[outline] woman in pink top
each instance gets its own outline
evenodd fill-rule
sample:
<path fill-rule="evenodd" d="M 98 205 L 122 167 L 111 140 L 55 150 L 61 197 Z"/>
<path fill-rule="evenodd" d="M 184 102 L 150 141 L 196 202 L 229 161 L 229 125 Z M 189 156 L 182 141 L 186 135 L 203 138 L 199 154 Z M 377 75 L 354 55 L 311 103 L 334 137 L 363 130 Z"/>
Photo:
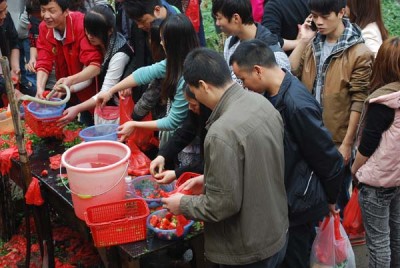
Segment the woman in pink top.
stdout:
<path fill-rule="evenodd" d="M 360 187 L 359 200 L 366 233 L 366 239 L 369 252 L 369 267 L 387 268 L 392 267 L 400 267 L 400 159 L 399 155 L 400 147 L 400 37 L 395 37 L 385 41 L 379 50 L 373 68 L 370 86 L 372 93 L 366 100 L 361 122 L 363 126 L 361 139 L 352 168 L 353 176 Z"/>

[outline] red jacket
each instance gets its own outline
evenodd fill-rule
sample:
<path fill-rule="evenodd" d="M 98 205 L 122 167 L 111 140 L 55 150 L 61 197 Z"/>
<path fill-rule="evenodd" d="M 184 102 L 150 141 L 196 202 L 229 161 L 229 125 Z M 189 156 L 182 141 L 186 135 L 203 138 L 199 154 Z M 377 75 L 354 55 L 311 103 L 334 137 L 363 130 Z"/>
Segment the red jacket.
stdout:
<path fill-rule="evenodd" d="M 69 12 L 69 14 L 66 18 L 66 37 L 63 44 L 55 39 L 53 29 L 48 29 L 44 21 L 42 21 L 39 26 L 39 37 L 37 41 L 38 59 L 37 57 L 36 69 L 49 73 L 52 71 L 53 63 L 55 63 L 55 74 L 57 79 L 73 75 L 82 71 L 84 66 L 95 65 L 100 67 L 102 60 L 102 56 L 95 46 L 92 46 L 86 38 L 84 28 L 84 14 L 77 12 Z M 96 92 L 96 84 L 94 79 L 93 83 L 89 86 L 76 94 L 80 102 L 83 102 L 93 96 Z M 77 104 L 77 97 L 71 96 L 72 104 Z"/>

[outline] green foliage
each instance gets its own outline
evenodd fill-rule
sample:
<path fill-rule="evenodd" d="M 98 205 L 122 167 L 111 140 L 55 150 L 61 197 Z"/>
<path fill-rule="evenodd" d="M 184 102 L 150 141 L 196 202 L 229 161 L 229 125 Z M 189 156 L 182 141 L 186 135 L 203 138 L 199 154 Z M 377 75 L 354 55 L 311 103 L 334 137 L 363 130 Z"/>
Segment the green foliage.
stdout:
<path fill-rule="evenodd" d="M 382 9 L 385 26 L 388 29 L 390 36 L 400 36 L 400 2 L 395 0 L 382 0 Z"/>
<path fill-rule="evenodd" d="M 214 24 L 214 20 L 211 13 L 211 6 L 212 4 L 210 0 L 204 0 L 202 3 L 201 9 L 202 13 L 203 21 L 207 47 L 215 50 L 219 52 L 222 52 L 225 39 L 225 37 L 223 33 L 218 34 L 216 31 L 215 25 Z"/>

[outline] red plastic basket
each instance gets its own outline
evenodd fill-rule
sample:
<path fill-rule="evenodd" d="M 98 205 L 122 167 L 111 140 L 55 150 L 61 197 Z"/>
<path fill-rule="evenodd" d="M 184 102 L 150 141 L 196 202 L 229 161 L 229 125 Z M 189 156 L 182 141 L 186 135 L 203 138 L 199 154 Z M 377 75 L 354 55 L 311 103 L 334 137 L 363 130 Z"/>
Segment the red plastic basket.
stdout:
<path fill-rule="evenodd" d="M 145 201 L 140 198 L 134 198 L 121 201 L 90 207 L 85 211 L 85 219 L 86 223 L 90 228 L 95 246 L 100 247 L 110 246 L 143 240 L 146 238 L 146 220 L 149 213 L 149 209 Z"/>
<path fill-rule="evenodd" d="M 27 108 L 27 106 L 29 102 L 23 102 L 24 109 L 25 115 L 25 121 L 26 123 L 36 135 L 43 138 L 52 136 L 53 137 L 61 138 L 63 129 L 57 126 L 57 120 L 61 118 L 62 116 L 53 117 L 49 118 L 39 118 L 32 114 Z"/>

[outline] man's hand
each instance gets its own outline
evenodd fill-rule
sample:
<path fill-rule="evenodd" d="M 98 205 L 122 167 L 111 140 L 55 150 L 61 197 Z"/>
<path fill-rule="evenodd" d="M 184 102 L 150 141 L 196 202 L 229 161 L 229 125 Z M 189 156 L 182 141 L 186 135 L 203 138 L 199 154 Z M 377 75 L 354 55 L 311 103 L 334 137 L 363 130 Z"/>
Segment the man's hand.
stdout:
<path fill-rule="evenodd" d="M 58 89 L 60 84 L 63 84 L 67 86 L 67 87 L 71 87 L 73 84 L 72 78 L 69 75 L 68 77 L 64 77 L 59 79 L 56 83 L 54 87 L 56 89 Z"/>
<path fill-rule="evenodd" d="M 172 182 L 176 179 L 176 174 L 174 170 L 168 170 L 164 171 L 153 176 L 157 179 L 157 183 L 164 184 L 168 184 Z"/>
<path fill-rule="evenodd" d="M 204 175 L 199 175 L 201 176 L 198 176 L 188 180 L 179 187 L 180 189 L 181 187 L 182 191 L 186 191 L 191 192 L 192 195 L 199 195 L 204 193 Z"/>
<path fill-rule="evenodd" d="M 45 98 L 43 94 L 45 90 L 38 87 L 37 86 L 36 94 L 36 98 L 42 99 L 46 99 Z"/>
<path fill-rule="evenodd" d="M 348 144 L 342 143 L 339 148 L 338 150 L 342 155 L 344 160 L 344 164 L 347 165 L 348 165 L 351 157 L 351 144 Z"/>
<path fill-rule="evenodd" d="M 172 195 L 171 196 L 166 198 L 162 198 L 161 200 L 163 204 L 163 208 L 165 208 L 169 210 L 172 213 L 176 215 L 182 214 L 182 213 L 179 207 L 180 206 L 180 202 L 183 195 L 184 194 L 178 193 Z"/>
<path fill-rule="evenodd" d="M 135 128 L 135 121 L 129 121 L 118 127 L 118 131 L 117 134 L 120 135 L 119 141 L 122 142 L 128 137 L 131 135 Z"/>
<path fill-rule="evenodd" d="M 297 39 L 301 41 L 301 42 L 308 43 L 315 37 L 316 33 L 316 32 L 311 29 L 311 24 L 313 19 L 311 13 L 305 20 L 305 21 L 302 25 L 298 25 L 298 34 Z"/>
<path fill-rule="evenodd" d="M 156 174 L 160 173 L 164 170 L 165 162 L 165 158 L 163 156 L 159 155 L 152 161 L 151 160 L 150 167 L 150 172 L 155 178 Z"/>
<path fill-rule="evenodd" d="M 329 210 L 331 215 L 334 216 L 334 215 L 339 213 L 341 211 L 338 209 L 336 209 L 336 204 L 328 204 Z"/>

